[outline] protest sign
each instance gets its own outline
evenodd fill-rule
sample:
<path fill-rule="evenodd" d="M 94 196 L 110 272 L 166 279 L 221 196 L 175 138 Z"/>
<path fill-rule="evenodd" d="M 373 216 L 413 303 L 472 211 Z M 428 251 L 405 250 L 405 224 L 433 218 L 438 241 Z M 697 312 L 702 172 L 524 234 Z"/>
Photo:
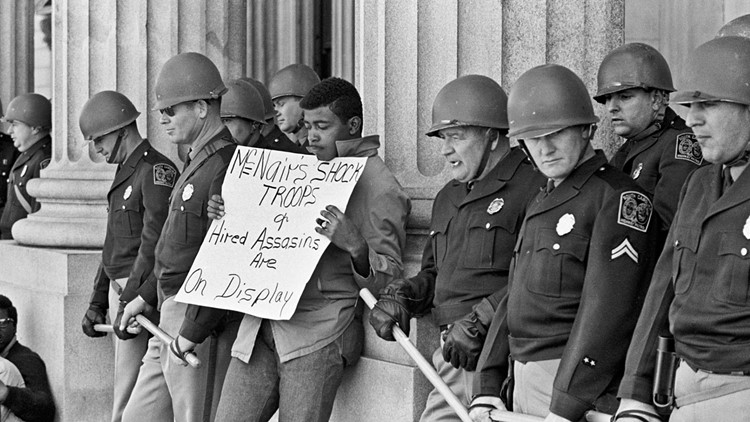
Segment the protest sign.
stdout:
<path fill-rule="evenodd" d="M 236 151 L 228 168 L 221 190 L 226 213 L 223 219 L 213 221 L 182 287 L 176 297 L 176 301 L 238 311 L 267 319 L 289 319 L 293 314 L 305 285 L 329 243 L 328 238 L 315 232 L 316 220 L 327 205 L 334 205 L 344 212 L 350 196 L 365 167 L 366 158 L 337 158 L 328 162 L 318 161 L 315 156 L 295 154 L 240 146 Z"/>

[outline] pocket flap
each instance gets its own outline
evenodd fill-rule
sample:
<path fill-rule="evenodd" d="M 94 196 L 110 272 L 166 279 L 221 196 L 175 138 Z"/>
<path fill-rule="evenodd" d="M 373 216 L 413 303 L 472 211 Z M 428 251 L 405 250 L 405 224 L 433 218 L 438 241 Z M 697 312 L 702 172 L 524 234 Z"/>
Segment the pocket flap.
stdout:
<path fill-rule="evenodd" d="M 750 259 L 750 240 L 746 239 L 741 233 L 729 232 L 725 232 L 721 234 L 721 239 L 719 247 L 719 255 L 734 255 L 743 259 Z"/>
<path fill-rule="evenodd" d="M 565 254 L 573 256 L 580 261 L 584 261 L 587 254 L 589 243 L 589 238 L 575 233 L 568 233 L 560 237 L 554 229 L 542 229 L 537 234 L 535 243 L 536 245 L 536 251 L 546 249 L 553 255 Z"/>

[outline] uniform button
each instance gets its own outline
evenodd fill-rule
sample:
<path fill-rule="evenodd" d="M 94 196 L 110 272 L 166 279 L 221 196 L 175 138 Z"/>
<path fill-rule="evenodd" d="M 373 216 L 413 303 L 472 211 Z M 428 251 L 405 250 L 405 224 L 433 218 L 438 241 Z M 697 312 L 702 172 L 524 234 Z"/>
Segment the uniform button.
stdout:
<path fill-rule="evenodd" d="M 740 252 L 742 256 L 746 256 L 748 251 L 747 248 L 745 248 L 743 247 Z"/>
<path fill-rule="evenodd" d="M 147 156 L 148 155 L 148 151 L 145 151 L 144 154 L 144 156 Z"/>
<path fill-rule="evenodd" d="M 274 142 L 277 143 L 279 142 L 279 139 L 275 139 Z"/>
<path fill-rule="evenodd" d="M 559 250 L 560 249 L 560 245 L 557 243 L 556 243 L 551 247 L 555 250 Z"/>
<path fill-rule="evenodd" d="M 602 167 L 598 170 L 603 171 L 605 170 L 605 167 Z"/>
<path fill-rule="evenodd" d="M 431 231 L 429 235 L 432 236 L 434 236 L 436 232 L 435 231 Z"/>
<path fill-rule="evenodd" d="M 180 209 L 182 211 L 184 211 L 184 206 L 181 206 Z"/>
<path fill-rule="evenodd" d="M 485 224 L 487 225 L 485 226 L 487 230 L 489 230 L 491 226 L 491 225 L 489 222 Z"/>
<path fill-rule="evenodd" d="M 124 210 L 126 208 L 125 205 L 122 205 L 122 209 Z"/>
<path fill-rule="evenodd" d="M 675 247 L 679 246 L 680 242 L 679 244 L 679 240 L 675 240 L 674 245 Z"/>

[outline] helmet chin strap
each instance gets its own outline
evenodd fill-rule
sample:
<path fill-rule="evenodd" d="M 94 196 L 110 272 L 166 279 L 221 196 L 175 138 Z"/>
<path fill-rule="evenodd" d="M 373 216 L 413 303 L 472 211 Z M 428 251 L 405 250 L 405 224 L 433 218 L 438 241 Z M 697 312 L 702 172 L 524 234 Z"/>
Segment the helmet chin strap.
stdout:
<path fill-rule="evenodd" d="M 489 134 L 491 131 L 491 129 L 487 129 L 485 133 L 485 137 L 486 141 L 482 157 L 478 166 L 477 170 L 471 179 L 472 182 L 478 180 L 485 170 L 489 160 L 490 155 L 492 151 L 492 144 L 494 141 L 489 139 Z"/>
<path fill-rule="evenodd" d="M 122 130 L 120 130 L 117 137 L 115 144 L 112 151 L 107 160 L 108 161 L 106 162 L 111 164 L 116 163 L 116 158 L 120 148 L 123 136 L 123 134 Z"/>

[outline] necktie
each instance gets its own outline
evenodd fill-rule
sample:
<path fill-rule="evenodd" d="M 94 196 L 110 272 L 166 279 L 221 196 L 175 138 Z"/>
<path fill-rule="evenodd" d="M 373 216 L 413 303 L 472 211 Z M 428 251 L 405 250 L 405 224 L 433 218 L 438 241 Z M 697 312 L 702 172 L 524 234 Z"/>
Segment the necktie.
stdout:
<path fill-rule="evenodd" d="M 192 149 L 190 149 L 187 154 L 186 157 L 183 169 L 183 172 L 189 165 L 191 161 L 190 153 L 192 152 Z"/>
<path fill-rule="evenodd" d="M 548 179 L 545 192 L 548 196 L 555 188 L 555 187 L 554 183 L 552 179 Z"/>
<path fill-rule="evenodd" d="M 723 169 L 722 176 L 723 183 L 722 188 L 722 195 L 724 194 L 731 185 L 733 183 L 733 179 L 731 173 L 731 167 L 726 167 Z"/>

